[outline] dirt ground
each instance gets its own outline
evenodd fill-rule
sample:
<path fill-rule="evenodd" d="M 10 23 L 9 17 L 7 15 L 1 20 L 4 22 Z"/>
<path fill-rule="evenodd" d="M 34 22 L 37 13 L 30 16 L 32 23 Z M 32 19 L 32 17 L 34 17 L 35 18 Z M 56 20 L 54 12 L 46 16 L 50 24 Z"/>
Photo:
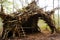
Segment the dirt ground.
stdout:
<path fill-rule="evenodd" d="M 60 34 L 58 33 L 48 34 L 50 33 L 34 33 L 36 34 L 31 34 L 26 36 L 28 37 L 20 38 L 8 39 L 9 40 L 60 40 Z M 6 38 L 6 40 L 7 40 L 7 39 Z"/>

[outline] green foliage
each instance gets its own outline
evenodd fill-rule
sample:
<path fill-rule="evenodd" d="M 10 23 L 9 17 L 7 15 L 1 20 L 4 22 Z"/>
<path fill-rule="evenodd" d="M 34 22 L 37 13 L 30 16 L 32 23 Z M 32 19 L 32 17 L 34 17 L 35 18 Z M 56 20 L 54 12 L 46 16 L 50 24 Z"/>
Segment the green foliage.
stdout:
<path fill-rule="evenodd" d="M 42 30 L 47 30 L 51 31 L 48 25 L 46 25 L 48 24 L 44 22 L 46 21 L 39 19 L 38 22 L 38 24 L 37 24 L 40 28 Z"/>
<path fill-rule="evenodd" d="M 12 3 L 10 1 L 6 0 L 2 0 L 0 3 L 1 4 L 2 2 L 2 4 L 6 2 L 8 3 Z"/>
<path fill-rule="evenodd" d="M 12 8 L 8 7 L 10 6 L 14 3 L 7 0 L 4 0 L 0 2 L 1 5 L 2 3 L 4 10 L 8 11 L 7 12 L 11 11 Z"/>

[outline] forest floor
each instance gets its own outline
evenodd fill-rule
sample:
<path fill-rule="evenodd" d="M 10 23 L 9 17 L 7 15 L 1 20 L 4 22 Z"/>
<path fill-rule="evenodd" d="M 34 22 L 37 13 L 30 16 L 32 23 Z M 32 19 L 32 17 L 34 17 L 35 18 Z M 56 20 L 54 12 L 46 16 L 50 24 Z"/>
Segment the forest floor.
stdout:
<path fill-rule="evenodd" d="M 59 40 L 60 40 L 60 33 L 55 33 L 51 34 L 47 32 L 43 33 L 38 33 L 27 35 L 27 37 L 21 38 L 16 38 L 10 40 Z M 9 40 L 11 39 L 7 39 Z"/>

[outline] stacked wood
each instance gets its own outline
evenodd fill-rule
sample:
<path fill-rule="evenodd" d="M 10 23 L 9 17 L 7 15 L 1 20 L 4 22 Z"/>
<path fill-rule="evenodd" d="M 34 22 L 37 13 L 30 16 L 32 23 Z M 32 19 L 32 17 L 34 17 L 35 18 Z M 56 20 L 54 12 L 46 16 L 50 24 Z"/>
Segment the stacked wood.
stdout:
<path fill-rule="evenodd" d="M 0 13 L 1 13 L 0 16 L 3 20 L 4 25 L 3 26 L 3 31 L 2 38 L 4 39 L 5 38 L 16 37 L 16 36 L 20 37 L 20 32 L 21 34 L 20 30 L 21 26 L 26 33 L 39 32 L 38 30 L 39 28 L 37 24 L 38 19 L 40 16 L 42 20 L 43 18 L 44 22 L 45 20 L 47 24 L 48 24 L 52 31 L 51 33 L 53 33 L 56 28 L 55 29 L 55 24 L 54 24 L 52 19 L 50 15 L 50 14 L 53 14 L 55 12 L 53 11 L 48 12 L 50 13 L 49 15 L 47 11 L 46 13 L 43 9 L 38 7 L 35 1 L 34 1 L 26 7 L 24 8 L 25 10 L 24 11 L 20 11 L 12 14 L 14 14 L 14 16 L 8 15 L 6 15 L 1 12 Z"/>

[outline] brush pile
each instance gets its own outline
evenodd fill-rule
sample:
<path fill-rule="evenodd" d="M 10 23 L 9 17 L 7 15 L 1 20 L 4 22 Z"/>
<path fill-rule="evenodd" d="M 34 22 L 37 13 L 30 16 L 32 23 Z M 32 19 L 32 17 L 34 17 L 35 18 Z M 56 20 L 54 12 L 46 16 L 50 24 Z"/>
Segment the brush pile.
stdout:
<path fill-rule="evenodd" d="M 12 13 L 12 15 L 6 15 L 4 13 L 0 12 L 0 17 L 3 19 L 3 22 L 4 24 L 3 24 L 3 34 L 2 34 L 2 37 L 4 40 L 5 38 L 11 38 L 11 37 L 21 37 L 21 32 L 20 32 L 20 29 L 22 27 L 22 29 L 25 29 L 23 27 L 25 25 L 25 27 L 27 27 L 28 31 L 32 30 L 31 31 L 34 30 L 34 31 L 37 30 L 38 31 L 38 27 L 36 26 L 37 25 L 37 22 L 36 21 L 37 21 L 38 17 L 41 17 L 41 19 L 43 19 L 44 21 L 46 21 L 47 24 L 49 25 L 52 31 L 52 34 L 54 32 L 55 26 L 52 19 L 51 16 L 54 13 L 54 11 L 49 12 L 50 14 L 48 14 L 48 12 L 46 12 L 43 10 L 43 8 L 40 8 L 36 5 L 36 2 L 34 1 L 28 5 L 27 7 L 24 8 L 22 8 L 22 10 L 17 10 L 17 12 Z M 29 22 L 29 19 L 31 17 L 31 20 L 33 19 L 34 22 L 33 23 L 36 24 L 36 25 L 33 25 L 32 23 L 31 25 L 29 23 L 32 21 Z M 34 29 L 31 30 L 31 28 L 32 24 Z M 26 29 L 23 32 L 23 36 L 25 33 L 24 32 Z M 27 24 L 28 26 L 26 26 Z M 24 10 L 22 11 L 22 10 Z M 14 15 L 12 16 L 12 15 Z M 29 25 L 30 25 L 30 26 Z M 28 28 L 29 27 L 29 28 Z"/>

